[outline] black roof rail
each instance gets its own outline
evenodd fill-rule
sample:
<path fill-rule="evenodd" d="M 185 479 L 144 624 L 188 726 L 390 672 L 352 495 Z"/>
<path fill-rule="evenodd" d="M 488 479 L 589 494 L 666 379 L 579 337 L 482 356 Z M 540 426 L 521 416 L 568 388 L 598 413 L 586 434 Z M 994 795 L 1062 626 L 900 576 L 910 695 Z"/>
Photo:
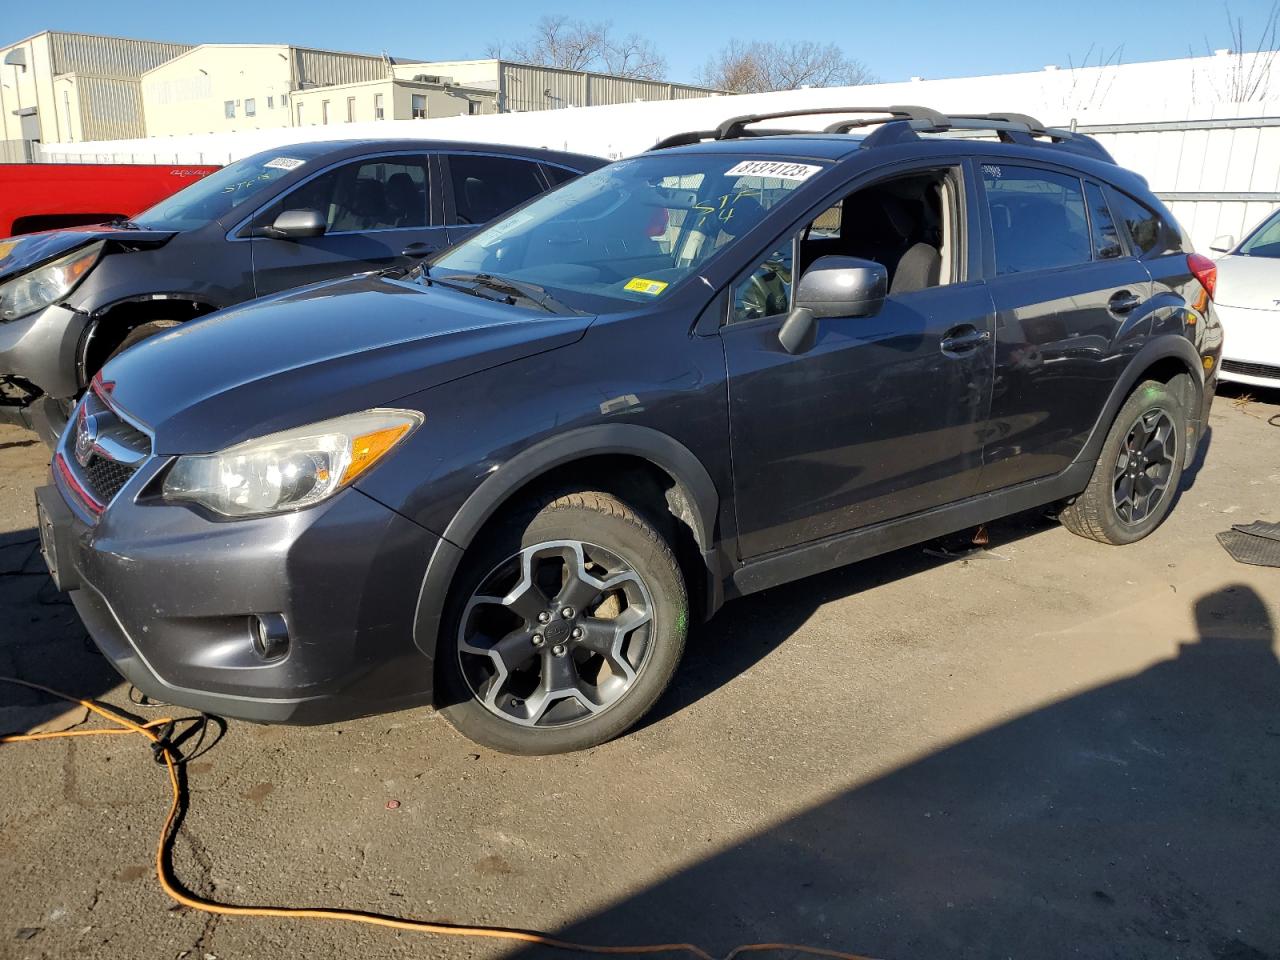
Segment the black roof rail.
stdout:
<path fill-rule="evenodd" d="M 994 131 L 1003 142 L 1027 145 L 1042 145 L 1043 138 L 1073 152 L 1115 163 L 1109 153 L 1093 138 L 1066 129 L 1049 127 L 1034 117 L 1016 112 L 947 115 L 927 107 L 911 105 L 892 105 L 885 107 L 836 106 L 788 110 L 738 116 L 725 121 L 713 130 L 683 132 L 666 137 L 649 149 L 654 150 L 712 140 L 721 140 L 811 132 L 807 131 L 770 129 L 754 131 L 747 128 L 762 121 L 797 117 L 837 114 L 867 114 L 872 116 L 840 120 L 826 127 L 823 133 L 848 133 L 861 127 L 882 126 L 882 133 L 868 139 L 867 146 L 899 142 L 920 133 L 941 133 L 969 131 Z"/>

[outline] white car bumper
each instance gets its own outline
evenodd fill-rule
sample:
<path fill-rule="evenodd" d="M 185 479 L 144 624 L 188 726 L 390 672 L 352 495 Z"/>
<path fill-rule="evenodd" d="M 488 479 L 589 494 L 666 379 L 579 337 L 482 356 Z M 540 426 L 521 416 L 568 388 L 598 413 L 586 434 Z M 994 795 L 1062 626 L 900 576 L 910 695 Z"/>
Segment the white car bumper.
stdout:
<path fill-rule="evenodd" d="M 1215 309 L 1223 328 L 1224 348 L 1219 373 L 1222 380 L 1267 387 L 1280 388 L 1280 310 L 1262 310 L 1218 305 Z"/>

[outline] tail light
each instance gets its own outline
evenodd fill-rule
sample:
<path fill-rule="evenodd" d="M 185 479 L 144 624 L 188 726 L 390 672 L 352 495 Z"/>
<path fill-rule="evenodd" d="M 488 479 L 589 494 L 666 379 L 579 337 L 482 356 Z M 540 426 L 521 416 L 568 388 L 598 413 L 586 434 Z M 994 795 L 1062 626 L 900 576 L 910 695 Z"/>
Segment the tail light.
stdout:
<path fill-rule="evenodd" d="M 1188 267 L 1191 272 L 1203 287 L 1210 300 L 1214 300 L 1217 278 L 1217 265 L 1207 257 L 1198 253 L 1192 253 L 1187 257 Z"/>

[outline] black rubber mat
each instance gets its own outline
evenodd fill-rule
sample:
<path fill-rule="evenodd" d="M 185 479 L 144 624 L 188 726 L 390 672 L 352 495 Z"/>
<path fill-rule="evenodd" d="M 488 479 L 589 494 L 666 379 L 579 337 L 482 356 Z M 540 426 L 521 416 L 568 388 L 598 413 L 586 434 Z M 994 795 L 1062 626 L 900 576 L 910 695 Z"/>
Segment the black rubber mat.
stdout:
<path fill-rule="evenodd" d="M 1261 521 L 1256 521 L 1249 524 L 1241 524 L 1233 525 L 1232 529 L 1242 533 L 1274 540 L 1280 540 L 1280 523 L 1269 523 Z"/>
<path fill-rule="evenodd" d="M 1239 562 L 1270 567 L 1280 567 L 1280 539 L 1275 539 L 1265 536 L 1257 536 L 1234 529 L 1217 534 L 1217 538 L 1232 558 Z"/>

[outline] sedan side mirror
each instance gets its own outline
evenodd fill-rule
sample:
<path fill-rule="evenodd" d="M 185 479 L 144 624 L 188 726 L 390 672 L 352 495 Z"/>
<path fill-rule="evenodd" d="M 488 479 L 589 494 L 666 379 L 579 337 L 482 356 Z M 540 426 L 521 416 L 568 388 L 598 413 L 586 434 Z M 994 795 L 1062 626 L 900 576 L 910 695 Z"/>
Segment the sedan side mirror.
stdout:
<path fill-rule="evenodd" d="M 1234 235 L 1221 235 L 1214 240 L 1210 245 L 1210 249 L 1215 252 L 1228 253 L 1235 247 L 1236 241 Z"/>
<path fill-rule="evenodd" d="M 784 349 L 793 354 L 803 352 L 811 348 L 816 339 L 817 318 L 859 318 L 875 316 L 882 309 L 888 288 L 887 270 L 882 264 L 864 259 L 842 256 L 824 256 L 816 260 L 802 275 L 797 286 L 794 307 L 779 330 L 779 340 Z"/>
<path fill-rule="evenodd" d="M 274 239 L 298 239 L 322 236 L 326 231 L 327 227 L 325 219 L 319 211 L 308 209 L 296 209 L 283 211 L 265 233 Z"/>

